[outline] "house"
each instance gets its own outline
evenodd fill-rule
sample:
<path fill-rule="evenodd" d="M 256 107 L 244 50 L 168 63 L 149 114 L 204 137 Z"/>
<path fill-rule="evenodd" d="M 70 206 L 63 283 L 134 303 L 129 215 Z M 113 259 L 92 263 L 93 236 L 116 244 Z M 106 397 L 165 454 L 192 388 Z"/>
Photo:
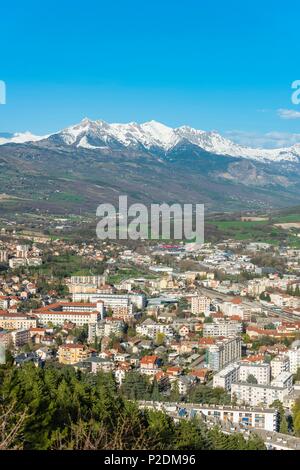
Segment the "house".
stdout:
<path fill-rule="evenodd" d="M 178 331 L 180 336 L 183 337 L 187 337 L 189 335 L 190 331 L 189 327 L 186 325 L 182 325 L 179 329 Z"/>
<path fill-rule="evenodd" d="M 190 372 L 189 375 L 195 377 L 201 384 L 205 384 L 209 378 L 211 372 L 210 369 L 206 368 L 201 368 L 203 369 L 195 369 Z"/>
<path fill-rule="evenodd" d="M 195 377 L 191 376 L 182 376 L 178 378 L 177 382 L 178 386 L 179 394 L 183 396 L 187 395 L 188 391 L 197 383 L 197 379 Z"/>
<path fill-rule="evenodd" d="M 161 360 L 158 356 L 154 355 L 150 355 L 148 356 L 144 356 L 140 361 L 140 370 L 141 374 L 143 374 L 153 376 L 155 375 L 158 369 L 161 364 Z"/>
<path fill-rule="evenodd" d="M 104 359 L 98 356 L 94 357 L 92 357 L 88 359 L 88 361 L 91 365 L 91 372 L 93 373 L 97 373 L 98 371 L 109 372 L 113 370 L 114 370 L 115 366 L 113 360 L 110 358 Z"/>

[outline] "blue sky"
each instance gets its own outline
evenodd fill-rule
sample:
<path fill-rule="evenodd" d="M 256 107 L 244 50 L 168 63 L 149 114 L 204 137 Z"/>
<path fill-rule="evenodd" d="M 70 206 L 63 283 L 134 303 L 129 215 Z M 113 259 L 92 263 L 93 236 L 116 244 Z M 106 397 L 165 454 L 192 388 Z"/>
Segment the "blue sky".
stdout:
<path fill-rule="evenodd" d="M 92 0 L 85 2 L 72 0 L 56 1 L 19 0 L 1 5 L 0 14 L 0 79 L 7 83 L 7 105 L 0 105 L 0 132 L 29 130 L 37 134 L 53 132 L 81 120 L 85 116 L 110 122 L 144 121 L 154 119 L 172 126 L 186 124 L 206 130 L 217 130 L 237 140 L 255 145 L 279 145 L 300 141 L 300 119 L 282 119 L 279 110 L 293 110 L 296 118 L 300 107 L 291 103 L 291 83 L 300 78 L 299 1 L 237 0 L 218 1 L 188 0 L 114 1 Z"/>

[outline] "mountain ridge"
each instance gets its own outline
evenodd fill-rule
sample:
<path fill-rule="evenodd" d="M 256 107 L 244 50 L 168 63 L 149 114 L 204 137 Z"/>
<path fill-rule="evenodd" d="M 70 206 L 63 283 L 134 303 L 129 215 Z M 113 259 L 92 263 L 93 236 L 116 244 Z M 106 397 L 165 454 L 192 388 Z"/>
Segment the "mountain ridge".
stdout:
<path fill-rule="evenodd" d="M 0 137 L 0 145 L 15 143 L 42 142 L 46 141 L 51 145 L 73 146 L 96 150 L 112 149 L 117 150 L 127 149 L 151 151 L 158 152 L 162 155 L 167 155 L 179 144 L 186 142 L 194 145 L 207 152 L 219 155 L 269 162 L 285 161 L 290 162 L 300 162 L 300 144 L 296 144 L 290 147 L 274 149 L 265 149 L 246 147 L 237 144 L 214 131 L 203 131 L 186 125 L 175 128 L 169 127 L 159 122 L 153 120 L 140 124 L 133 122 L 123 124 L 117 123 L 110 124 L 102 120 L 92 120 L 85 118 L 79 123 L 68 127 L 62 130 L 46 136 L 36 136 L 28 132 L 14 134 L 10 137 Z"/>

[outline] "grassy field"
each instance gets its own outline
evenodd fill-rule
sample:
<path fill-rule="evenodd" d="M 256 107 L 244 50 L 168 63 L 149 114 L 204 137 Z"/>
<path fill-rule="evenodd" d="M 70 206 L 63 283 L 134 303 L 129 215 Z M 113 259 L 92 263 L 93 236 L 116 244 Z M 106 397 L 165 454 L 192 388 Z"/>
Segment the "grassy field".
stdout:
<path fill-rule="evenodd" d="M 283 242 L 295 247 L 300 247 L 300 239 L 297 237 L 295 232 L 288 231 L 273 225 L 275 223 L 289 221 L 297 221 L 296 214 L 289 214 L 291 215 L 276 218 L 271 221 L 244 221 L 238 220 L 210 221 L 206 223 L 217 228 L 221 232 L 223 237 L 241 241 L 246 240 L 257 242 L 269 243 L 276 246 Z M 298 221 L 300 218 L 298 214 Z"/>

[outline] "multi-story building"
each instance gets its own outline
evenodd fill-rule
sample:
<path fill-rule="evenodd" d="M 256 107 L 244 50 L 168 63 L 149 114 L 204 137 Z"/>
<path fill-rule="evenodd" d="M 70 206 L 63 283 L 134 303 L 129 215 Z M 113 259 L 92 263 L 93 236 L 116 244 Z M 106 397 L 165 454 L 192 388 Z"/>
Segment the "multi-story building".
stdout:
<path fill-rule="evenodd" d="M 136 327 L 136 332 L 140 335 L 144 336 L 148 336 L 155 339 L 158 333 L 162 333 L 166 336 L 168 337 L 172 337 L 174 333 L 172 328 L 170 325 L 157 323 L 149 318 L 148 318 L 141 324 L 137 326 Z"/>
<path fill-rule="evenodd" d="M 290 372 L 294 373 L 293 374 L 297 373 L 298 368 L 300 368 L 300 347 L 294 347 L 288 351 L 287 354 L 289 358 L 290 364 Z"/>
<path fill-rule="evenodd" d="M 96 323 L 89 323 L 88 328 L 88 341 L 91 343 L 95 341 L 96 337 L 99 338 L 106 336 L 109 336 L 113 334 L 117 336 L 121 334 L 125 328 L 125 322 L 121 319 L 116 319 L 108 317 Z"/>
<path fill-rule="evenodd" d="M 241 355 L 241 337 L 230 337 L 218 340 L 215 344 L 210 346 L 207 350 L 207 357 L 206 361 L 210 369 L 217 371 L 223 368 L 227 365 L 240 359 Z"/>
<path fill-rule="evenodd" d="M 204 323 L 203 328 L 203 337 L 214 337 L 225 336 L 225 337 L 237 335 L 242 333 L 242 323 L 233 321 L 219 320 L 212 323 Z"/>
<path fill-rule="evenodd" d="M 270 364 L 264 363 L 258 364 L 254 363 L 250 363 L 241 361 L 239 371 L 239 381 L 247 383 L 253 378 L 255 379 L 257 384 L 265 385 L 269 385 L 271 380 L 271 369 Z"/>
<path fill-rule="evenodd" d="M 278 431 L 279 423 L 279 415 L 278 411 L 274 409 L 234 406 L 206 405 L 200 405 L 201 414 L 213 420 L 238 424 L 240 427 L 262 429 L 274 432 Z"/>
<path fill-rule="evenodd" d="M 96 285 L 98 288 L 106 283 L 106 276 L 104 275 L 91 275 L 89 276 L 71 276 L 70 280 L 70 284 L 85 284 Z"/>
<path fill-rule="evenodd" d="M 90 352 L 84 345 L 80 344 L 64 344 L 59 347 L 58 351 L 58 355 L 59 363 L 71 365 L 83 361 L 91 356 Z"/>
<path fill-rule="evenodd" d="M 4 348 L 10 347 L 8 346 L 17 347 L 15 348 L 21 347 L 28 343 L 30 340 L 30 331 L 27 329 L 19 329 L 17 330 L 4 330 L 0 331 L 0 343 L 6 347 Z"/>
<path fill-rule="evenodd" d="M 1 249 L 0 250 L 0 262 L 2 263 L 6 263 L 8 259 L 8 255 L 7 250 Z"/>
<path fill-rule="evenodd" d="M 191 312 L 196 315 L 207 312 L 210 310 L 211 300 L 210 298 L 205 296 L 196 295 L 190 297 L 191 301 Z"/>
<path fill-rule="evenodd" d="M 158 371 L 161 361 L 158 356 L 154 355 L 150 355 L 152 356 L 144 356 L 140 361 L 140 373 L 154 377 Z"/>
<path fill-rule="evenodd" d="M 103 302 L 100 301 L 96 303 L 83 303 L 79 302 L 75 303 L 57 303 L 46 306 L 36 310 L 34 312 L 38 320 L 41 325 L 47 325 L 49 322 L 55 325 L 63 325 L 66 320 L 80 326 L 91 323 L 96 323 L 104 318 L 105 311 Z"/>
<path fill-rule="evenodd" d="M 290 370 L 290 361 L 288 356 L 277 356 L 273 359 L 272 359 L 270 363 L 271 367 L 271 374 L 273 378 L 277 378 L 282 372 L 289 372 Z"/>
<path fill-rule="evenodd" d="M 34 316 L 21 313 L 10 313 L 7 311 L 0 311 L 0 328 L 7 329 L 7 330 L 24 329 L 35 328 L 37 325 L 37 318 Z"/>
<path fill-rule="evenodd" d="M 228 365 L 215 374 L 213 378 L 213 388 L 217 388 L 218 387 L 222 388 L 228 392 L 231 390 L 231 385 L 233 382 L 237 382 L 239 378 L 239 369 L 240 367 L 238 363 L 233 363 Z"/>
<path fill-rule="evenodd" d="M 114 317 L 122 318 L 126 321 L 133 318 L 133 305 L 129 294 L 114 294 L 92 293 L 73 293 L 73 302 L 92 302 L 96 303 L 100 301 L 104 304 L 105 308 L 112 311 Z"/>

